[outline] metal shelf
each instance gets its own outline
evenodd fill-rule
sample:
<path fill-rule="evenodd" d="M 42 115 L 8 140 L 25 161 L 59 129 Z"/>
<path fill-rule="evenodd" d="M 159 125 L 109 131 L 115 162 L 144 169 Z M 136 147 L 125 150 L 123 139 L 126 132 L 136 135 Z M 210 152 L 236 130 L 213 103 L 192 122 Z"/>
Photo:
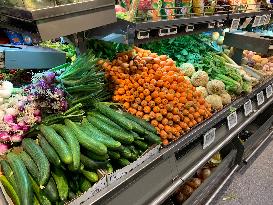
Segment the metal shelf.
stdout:
<path fill-rule="evenodd" d="M 115 6 L 115 0 L 93 0 L 83 2 L 64 5 L 54 7 L 50 7 L 42 9 L 33 10 L 29 10 L 21 8 L 13 8 L 2 6 L 0 6 L 0 12 L 1 16 L 0 23 L 0 27 L 9 29 L 30 35 L 34 38 L 34 42 L 53 39 L 62 36 L 66 36 L 93 28 L 99 27 L 116 21 Z"/>

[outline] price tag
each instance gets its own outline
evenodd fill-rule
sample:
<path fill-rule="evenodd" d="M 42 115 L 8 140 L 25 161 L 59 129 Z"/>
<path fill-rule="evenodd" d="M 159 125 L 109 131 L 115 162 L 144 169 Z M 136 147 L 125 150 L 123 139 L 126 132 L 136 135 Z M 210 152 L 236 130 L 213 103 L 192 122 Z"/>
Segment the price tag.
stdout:
<path fill-rule="evenodd" d="M 242 25 L 241 24 L 240 29 L 243 29 L 247 27 L 250 23 L 252 21 L 252 17 L 247 17 L 249 18 L 246 18 Z"/>
<path fill-rule="evenodd" d="M 232 31 L 233 30 L 237 30 L 239 26 L 240 22 L 240 19 L 233 19 L 232 22 L 230 29 Z"/>
<path fill-rule="evenodd" d="M 139 31 L 137 34 L 137 38 L 141 40 L 141 39 L 145 39 L 149 38 L 149 31 Z"/>
<path fill-rule="evenodd" d="M 250 115 L 253 111 L 252 103 L 251 100 L 248 100 L 244 105 L 244 112 L 245 116 L 246 116 Z"/>
<path fill-rule="evenodd" d="M 272 96 L 273 92 L 272 86 L 270 85 L 266 87 L 266 97 L 269 98 Z"/>
<path fill-rule="evenodd" d="M 159 29 L 158 35 L 162 37 L 163 36 L 165 36 L 177 34 L 177 27 L 171 27 L 169 28 L 165 28 Z"/>
<path fill-rule="evenodd" d="M 192 32 L 194 29 L 194 25 L 187 25 L 185 29 L 186 32 Z"/>
<path fill-rule="evenodd" d="M 264 22 L 264 25 L 266 25 L 270 23 L 271 18 L 271 14 L 270 14 L 268 15 L 267 16 L 267 17 Z"/>
<path fill-rule="evenodd" d="M 261 16 L 258 26 L 264 25 L 265 20 L 266 22 L 267 16 L 268 15 L 265 15 Z"/>
<path fill-rule="evenodd" d="M 208 28 L 210 29 L 215 28 L 215 22 L 212 22 L 208 23 Z"/>
<path fill-rule="evenodd" d="M 257 96 L 257 102 L 258 106 L 262 105 L 264 102 L 264 96 L 263 91 L 262 91 L 258 93 Z"/>
<path fill-rule="evenodd" d="M 262 16 L 256 16 L 252 25 L 252 27 L 256 27 L 259 26 L 260 21 L 261 17 Z"/>
<path fill-rule="evenodd" d="M 227 117 L 228 125 L 229 130 L 230 130 L 236 126 L 237 124 L 237 115 L 236 111 L 232 113 Z"/>
<path fill-rule="evenodd" d="M 215 134 L 216 128 L 213 128 L 209 130 L 204 136 L 204 138 L 203 149 L 207 148 L 214 140 L 215 138 Z"/>

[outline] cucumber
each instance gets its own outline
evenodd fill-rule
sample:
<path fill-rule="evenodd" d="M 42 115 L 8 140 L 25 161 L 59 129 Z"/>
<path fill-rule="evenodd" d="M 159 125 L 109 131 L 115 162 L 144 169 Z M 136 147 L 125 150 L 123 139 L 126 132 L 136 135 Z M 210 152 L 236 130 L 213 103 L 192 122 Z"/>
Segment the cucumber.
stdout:
<path fill-rule="evenodd" d="M 120 158 L 120 156 L 121 158 L 120 153 L 112 151 L 108 151 L 109 156 L 111 159 L 115 159 L 116 160 Z"/>
<path fill-rule="evenodd" d="M 81 155 L 81 162 L 84 166 L 86 169 L 95 170 L 99 169 L 100 168 L 104 168 L 108 165 L 107 164 L 108 161 L 101 162 L 95 161 L 89 158 L 82 154 Z"/>
<path fill-rule="evenodd" d="M 146 130 L 152 132 L 156 134 L 157 132 L 157 130 L 149 123 L 142 119 L 132 115 L 130 113 L 124 112 L 123 111 L 123 116 L 124 116 L 128 119 L 133 121 L 137 123 Z"/>
<path fill-rule="evenodd" d="M 106 170 L 108 174 L 114 173 L 112 172 L 114 171 L 112 165 L 109 163 L 107 163 L 107 167 Z"/>
<path fill-rule="evenodd" d="M 134 140 L 134 136 L 131 134 L 127 132 L 123 131 L 120 129 L 119 129 L 107 124 L 103 121 L 99 119 L 96 119 L 91 117 L 87 117 L 89 122 L 91 123 L 91 126 L 98 129 L 107 135 L 108 135 L 114 138 L 114 139 L 120 141 L 118 142 L 126 143 L 128 144 L 133 142 Z"/>
<path fill-rule="evenodd" d="M 90 116 L 92 118 L 98 119 L 109 125 L 118 129 L 124 130 L 124 129 L 110 119 L 98 112 L 94 111 L 95 112 L 89 112 L 87 117 L 89 120 Z"/>
<path fill-rule="evenodd" d="M 4 175 L 1 175 L 0 178 L 0 180 L 8 195 L 11 199 L 14 204 L 15 205 L 20 205 L 19 197 L 18 196 L 14 188 L 8 180 Z"/>
<path fill-rule="evenodd" d="M 81 171 L 81 172 L 86 178 L 87 179 L 91 182 L 94 183 L 98 181 L 99 179 L 98 175 L 97 174 L 97 173 L 84 170 Z"/>
<path fill-rule="evenodd" d="M 48 160 L 46 156 L 40 146 L 37 145 L 33 140 L 29 138 L 25 138 L 22 142 L 22 145 L 24 149 L 34 161 L 38 168 L 39 172 L 39 177 L 38 182 L 40 186 L 42 186 L 48 181 L 50 174 L 50 165 Z"/>
<path fill-rule="evenodd" d="M 139 134 L 133 131 L 130 131 L 130 133 L 134 138 L 134 140 L 144 140 L 144 138 L 140 137 Z"/>
<path fill-rule="evenodd" d="M 135 148 L 134 146 L 130 146 L 129 148 L 131 152 L 131 160 L 135 160 L 133 161 L 137 160 L 139 154 Z"/>
<path fill-rule="evenodd" d="M 6 160 L 2 160 L 0 161 L 1 165 L 1 170 L 2 172 L 14 188 L 17 193 L 18 191 L 18 189 L 14 174 L 14 173 L 11 168 L 7 161 Z"/>
<path fill-rule="evenodd" d="M 161 144 L 161 141 L 159 136 L 151 132 L 147 131 L 144 132 L 147 134 L 143 135 L 143 136 L 145 140 L 153 144 Z"/>
<path fill-rule="evenodd" d="M 49 199 L 47 198 L 38 185 L 33 178 L 29 175 L 29 177 L 31 181 L 32 187 L 36 197 L 40 204 L 45 205 L 51 205 L 51 203 Z"/>
<path fill-rule="evenodd" d="M 39 142 L 39 144 L 47 158 L 48 158 L 49 162 L 53 164 L 55 166 L 60 167 L 61 165 L 61 161 L 56 151 L 55 150 L 42 135 L 39 134 L 38 136 Z"/>
<path fill-rule="evenodd" d="M 120 166 L 124 167 L 130 164 L 130 161 L 126 160 L 128 159 L 120 158 L 122 159 L 118 159 L 118 162 Z"/>
<path fill-rule="evenodd" d="M 138 148 L 143 151 L 146 151 L 147 150 L 149 146 L 144 142 L 137 140 L 135 140 L 134 143 L 136 146 Z"/>
<path fill-rule="evenodd" d="M 42 125 L 40 125 L 39 128 L 43 135 L 49 143 L 51 145 L 52 145 L 58 154 L 60 158 L 65 164 L 69 164 L 72 163 L 72 154 L 68 146 L 62 138 L 62 137 L 57 134 L 54 129 L 48 126 Z"/>
<path fill-rule="evenodd" d="M 72 156 L 73 166 L 72 166 L 74 170 L 78 170 L 80 166 L 80 146 L 78 141 L 72 130 L 68 126 L 60 125 L 53 125 L 52 127 L 54 128 L 56 132 L 62 136 L 68 145 L 72 153 Z"/>
<path fill-rule="evenodd" d="M 63 201 L 67 199 L 69 190 L 68 183 L 67 178 L 66 180 L 65 174 L 61 169 L 57 168 L 55 168 L 55 170 L 51 172 L 55 182 L 57 186 L 58 191 L 60 199 Z"/>
<path fill-rule="evenodd" d="M 23 161 L 15 154 L 11 152 L 7 154 L 7 160 L 12 170 L 13 170 L 16 182 L 18 185 L 18 194 L 17 192 L 20 201 L 20 205 L 29 205 L 33 203 L 33 194 L 32 189 L 31 182 L 29 178 L 28 173 L 25 166 L 24 165 Z"/>
<path fill-rule="evenodd" d="M 80 190 L 83 192 L 89 191 L 87 190 L 92 186 L 90 182 L 89 183 L 89 179 L 88 181 L 87 179 L 83 177 L 80 181 Z"/>
<path fill-rule="evenodd" d="M 24 163 L 28 171 L 36 183 L 39 179 L 39 172 L 38 168 L 33 160 L 26 152 L 22 151 L 19 156 Z M 43 190 L 43 191 L 50 201 L 54 202 L 58 200 L 57 188 L 55 183 L 52 177 L 50 177 L 48 182 Z"/>
<path fill-rule="evenodd" d="M 131 152 L 129 148 L 127 147 L 123 146 L 118 150 L 121 155 L 122 156 L 128 159 L 132 158 L 131 157 Z"/>
<path fill-rule="evenodd" d="M 120 142 L 115 140 L 107 133 L 105 133 L 97 128 L 95 125 L 94 127 L 91 123 L 90 124 L 86 118 L 83 121 L 82 125 L 82 129 L 84 130 L 86 134 L 92 138 L 94 138 L 98 141 L 104 144 L 107 148 L 111 149 L 115 149 L 119 147 L 121 144 Z"/>
<path fill-rule="evenodd" d="M 81 152 L 88 157 L 93 160 L 98 161 L 105 161 L 109 159 L 109 155 L 108 154 L 104 155 L 98 155 L 88 150 L 84 149 L 82 149 Z"/>
<path fill-rule="evenodd" d="M 132 130 L 133 128 L 131 121 L 129 120 L 120 113 L 119 113 L 113 109 L 112 109 L 108 106 L 102 103 L 97 103 L 96 102 L 95 107 L 99 112 L 107 117 L 122 127 L 127 130 Z"/>
<path fill-rule="evenodd" d="M 33 205 L 40 205 L 40 204 L 36 196 L 34 196 L 34 197 L 33 201 L 34 199 Z"/>
<path fill-rule="evenodd" d="M 75 124 L 77 123 L 75 123 L 70 120 L 66 119 L 65 122 L 66 126 L 70 127 L 73 131 L 73 132 L 77 138 L 77 139 L 82 146 L 89 150 L 90 150 L 99 155 L 105 155 L 107 152 L 107 147 L 103 144 L 102 143 L 97 141 L 90 137 Z"/>

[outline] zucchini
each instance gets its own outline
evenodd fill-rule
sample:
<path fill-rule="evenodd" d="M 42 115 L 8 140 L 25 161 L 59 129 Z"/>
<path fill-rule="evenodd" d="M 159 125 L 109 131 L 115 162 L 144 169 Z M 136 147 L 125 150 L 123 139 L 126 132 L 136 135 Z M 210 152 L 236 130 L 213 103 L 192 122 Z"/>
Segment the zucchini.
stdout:
<path fill-rule="evenodd" d="M 123 146 L 118 150 L 121 155 L 122 156 L 128 159 L 132 158 L 131 157 L 131 152 L 129 148 L 127 147 Z"/>
<path fill-rule="evenodd" d="M 122 159 L 118 159 L 118 162 L 120 166 L 124 167 L 130 164 L 130 161 L 126 160 L 128 159 L 120 158 Z"/>
<path fill-rule="evenodd" d="M 74 170 L 78 170 L 80 166 L 80 146 L 78 141 L 76 137 L 70 127 L 62 125 L 53 125 L 52 127 L 54 128 L 56 132 L 62 136 L 68 145 L 72 153 L 72 156 L 73 166 L 72 166 Z"/>
<path fill-rule="evenodd" d="M 127 130 L 132 130 L 133 128 L 131 121 L 129 120 L 120 113 L 112 109 L 108 106 L 102 103 L 96 103 L 95 106 L 96 109 L 102 114 L 106 116 L 116 123 L 122 127 Z"/>
<path fill-rule="evenodd" d="M 143 135 L 144 139 L 149 142 L 153 144 L 161 144 L 161 140 L 159 136 L 151 132 L 147 131 L 145 133 L 147 134 Z"/>
<path fill-rule="evenodd" d="M 111 159 L 115 159 L 116 160 L 120 158 L 120 156 L 121 158 L 120 153 L 112 151 L 108 151 L 109 156 Z"/>
<path fill-rule="evenodd" d="M 109 155 L 108 154 L 104 155 L 98 155 L 88 150 L 84 149 L 82 149 L 81 152 L 88 157 L 93 160 L 98 161 L 105 161 L 109 159 Z"/>
<path fill-rule="evenodd" d="M 89 150 L 90 150 L 99 155 L 105 155 L 107 152 L 107 147 L 103 144 L 100 142 L 99 142 L 93 138 L 90 137 L 75 124 L 77 123 L 75 123 L 70 120 L 66 119 L 65 122 L 66 126 L 70 127 L 73 131 L 73 132 L 77 138 L 77 139 L 82 146 Z"/>
<path fill-rule="evenodd" d="M 124 116 L 128 119 L 133 121 L 137 123 L 146 130 L 152 132 L 156 134 L 157 132 L 157 130 L 149 123 L 142 119 L 132 115 L 130 113 L 124 112 L 123 111 L 123 116 Z"/>
<path fill-rule="evenodd" d="M 135 140 L 134 143 L 137 147 L 138 148 L 143 151 L 146 151 L 147 150 L 149 146 L 144 142 L 137 140 Z"/>
<path fill-rule="evenodd" d="M 17 193 L 18 191 L 18 189 L 14 174 L 14 173 L 11 168 L 7 161 L 6 160 L 2 160 L 0 161 L 1 165 L 1 170 L 2 172 L 14 188 Z"/>
<path fill-rule="evenodd" d="M 81 172 L 85 177 L 87 179 L 91 182 L 94 183 L 98 181 L 99 179 L 98 175 L 97 174 L 97 173 L 84 170 L 81 171 Z"/>
<path fill-rule="evenodd" d="M 89 122 L 89 127 L 92 129 L 98 129 L 102 132 L 112 137 L 120 142 L 124 143 L 128 143 L 128 144 L 133 142 L 134 140 L 134 136 L 127 132 L 125 132 L 120 129 L 118 129 L 112 126 L 107 124 L 103 121 L 102 120 L 93 118 L 88 116 L 87 118 L 90 123 Z M 118 147 L 114 147 L 113 149 L 117 148 Z M 91 122 L 91 127 L 90 125 Z"/>
<path fill-rule="evenodd" d="M 53 164 L 54 166 L 59 167 L 61 166 L 61 161 L 56 151 L 55 150 L 42 135 L 39 134 L 38 136 L 39 142 L 39 144 L 47 158 L 48 158 L 49 162 Z"/>
<path fill-rule="evenodd" d="M 43 135 L 49 143 L 51 145 L 52 145 L 58 154 L 61 160 L 66 164 L 71 164 L 72 162 L 72 154 L 68 146 L 62 138 L 62 137 L 57 134 L 54 129 L 48 126 L 42 125 L 41 124 L 39 128 Z"/>
<path fill-rule="evenodd" d="M 104 168 L 108 165 L 107 164 L 108 161 L 101 162 L 95 161 L 89 158 L 82 154 L 81 155 L 81 162 L 84 166 L 86 169 L 95 170 L 99 169 L 100 168 Z"/>
<path fill-rule="evenodd" d="M 25 138 L 22 142 L 22 145 L 24 149 L 34 161 L 38 168 L 39 172 L 38 171 L 39 175 L 38 182 L 40 186 L 42 186 L 48 181 L 50 174 L 50 165 L 48 160 L 40 146 L 37 145 L 33 140 L 29 138 Z"/>
<path fill-rule="evenodd" d="M 18 196 L 13 186 L 12 185 L 4 175 L 1 175 L 0 178 L 0 180 L 8 195 L 11 199 L 14 204 L 15 205 L 20 205 L 19 197 Z"/>
<path fill-rule="evenodd" d="M 60 168 L 56 168 L 53 172 L 52 170 L 52 175 L 57 186 L 58 191 L 60 199 L 63 201 L 67 199 L 69 190 L 68 183 L 67 178 L 66 180 L 65 174 Z"/>
<path fill-rule="evenodd" d="M 90 182 L 89 183 L 89 179 L 88 181 L 84 176 L 80 181 L 79 186 L 80 184 L 80 190 L 83 192 L 89 191 L 87 190 L 92 186 Z"/>
<path fill-rule="evenodd" d="M 32 189 L 31 182 L 29 178 L 28 173 L 25 166 L 24 165 L 23 161 L 15 154 L 11 152 L 7 154 L 7 158 L 8 162 L 11 167 L 12 171 L 13 170 L 16 182 L 18 185 L 18 194 L 17 192 L 20 201 L 20 205 L 29 205 L 33 203 L 33 194 Z"/>
<path fill-rule="evenodd" d="M 51 202 L 50 201 L 42 191 L 38 185 L 33 178 L 29 175 L 29 177 L 31 181 L 32 187 L 36 197 L 40 204 L 45 205 L 51 205 Z"/>

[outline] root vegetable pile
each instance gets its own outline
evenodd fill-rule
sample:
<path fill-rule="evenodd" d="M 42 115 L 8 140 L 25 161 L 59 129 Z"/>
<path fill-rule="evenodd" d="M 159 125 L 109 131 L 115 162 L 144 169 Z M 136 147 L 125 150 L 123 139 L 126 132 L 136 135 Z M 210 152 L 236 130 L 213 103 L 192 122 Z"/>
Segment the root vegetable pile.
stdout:
<path fill-rule="evenodd" d="M 202 96 L 190 82 L 184 78 L 184 74 L 176 66 L 174 61 L 165 55 L 158 55 L 150 51 L 135 47 L 132 50 L 118 54 L 116 59 L 112 61 L 99 61 L 99 63 L 106 72 L 106 76 L 113 81 L 115 88 L 113 99 L 116 102 L 121 103 L 126 111 L 138 117 L 150 122 L 156 129 L 161 138 L 162 142 L 166 145 L 171 141 L 178 139 L 184 133 L 194 126 L 211 116 L 211 107 Z"/>

